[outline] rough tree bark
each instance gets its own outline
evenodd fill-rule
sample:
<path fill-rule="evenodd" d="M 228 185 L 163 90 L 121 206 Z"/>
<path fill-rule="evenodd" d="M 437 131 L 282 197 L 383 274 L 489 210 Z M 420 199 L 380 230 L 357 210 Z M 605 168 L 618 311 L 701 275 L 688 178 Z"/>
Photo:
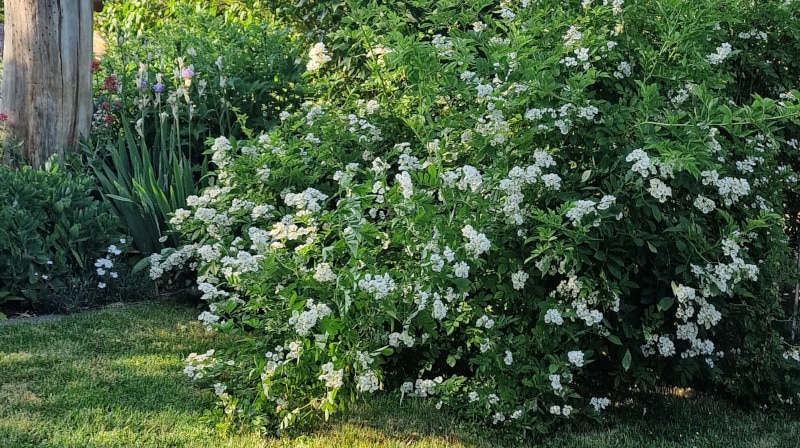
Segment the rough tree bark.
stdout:
<path fill-rule="evenodd" d="M 4 45 L 2 95 L 0 101 L 0 110 L 6 113 L 14 126 L 12 131 L 14 139 L 23 141 L 25 162 L 36 167 L 41 166 L 54 152 L 62 157 L 66 149 L 77 144 L 81 136 L 88 136 L 92 118 L 92 101 L 90 68 L 92 59 L 92 0 L 5 0 L 5 41 Z"/>

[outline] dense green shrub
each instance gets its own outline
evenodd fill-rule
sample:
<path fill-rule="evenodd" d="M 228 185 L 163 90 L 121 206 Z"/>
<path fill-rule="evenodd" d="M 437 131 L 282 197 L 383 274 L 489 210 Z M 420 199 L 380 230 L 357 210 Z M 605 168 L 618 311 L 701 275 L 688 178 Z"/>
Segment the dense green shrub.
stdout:
<path fill-rule="evenodd" d="M 796 145 L 785 132 L 800 118 L 797 89 L 755 96 L 738 88 L 732 68 L 741 63 L 758 74 L 758 67 L 743 60 L 735 35 L 746 1 L 563 2 L 525 1 L 495 5 L 479 0 L 353 6 L 336 30 L 309 50 L 306 67 L 319 94 L 300 110 L 282 114 L 282 125 L 251 140 L 218 137 L 210 146 L 218 184 L 191 198 L 170 222 L 186 245 L 152 258 L 151 276 L 191 263 L 210 309 L 199 316 L 207 328 L 236 337 L 236 348 L 190 355 L 185 373 L 214 387 L 225 413 L 270 426 L 284 427 L 335 411 L 359 395 L 387 387 L 416 397 L 429 397 L 476 420 L 523 430 L 542 431 L 561 419 L 596 414 L 608 405 L 609 387 L 675 385 L 714 388 L 757 403 L 793 403 L 800 389 L 789 380 L 798 373 L 799 352 L 785 342 L 779 287 L 794 273 L 784 229 L 784 201 L 798 180 L 783 156 Z M 362 83 L 326 49 L 336 48 L 371 71 Z M 786 21 L 798 19 L 796 8 L 774 4 Z"/>
<path fill-rule="evenodd" d="M 118 266 L 114 269 L 112 258 L 119 256 L 124 245 L 120 241 L 119 222 L 109 209 L 108 204 L 94 199 L 93 181 L 88 177 L 70 174 L 51 164 L 47 170 L 36 170 L 26 167 L 19 170 L 0 168 L 0 251 L 3 255 L 0 259 L 0 303 L 24 310 L 47 311 L 70 309 L 96 303 L 104 297 L 113 300 L 121 281 L 127 274 L 126 267 Z M 102 266 L 115 273 L 113 279 L 97 270 L 98 259 L 103 259 Z M 136 288 L 144 291 L 141 282 Z"/>

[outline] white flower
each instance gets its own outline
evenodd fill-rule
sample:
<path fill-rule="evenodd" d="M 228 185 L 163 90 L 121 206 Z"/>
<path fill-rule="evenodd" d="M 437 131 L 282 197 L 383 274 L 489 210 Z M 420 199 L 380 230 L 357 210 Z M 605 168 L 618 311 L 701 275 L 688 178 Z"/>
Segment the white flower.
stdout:
<path fill-rule="evenodd" d="M 371 393 L 377 391 L 379 387 L 379 382 L 377 376 L 373 370 L 369 370 L 358 377 L 356 383 L 356 387 L 359 392 L 369 392 Z"/>
<path fill-rule="evenodd" d="M 401 193 L 405 199 L 409 199 L 413 194 L 413 187 L 411 177 L 407 171 L 403 171 L 395 176 L 395 180 L 399 185 L 399 189 Z"/>
<path fill-rule="evenodd" d="M 568 352 L 568 358 L 570 362 L 571 363 L 577 367 L 582 367 L 584 364 L 584 353 L 581 351 L 572 351 Z"/>
<path fill-rule="evenodd" d="M 650 181 L 650 186 L 648 190 L 653 197 L 662 203 L 666 202 L 668 198 L 672 195 L 672 189 L 668 186 L 661 180 L 653 177 Z"/>
<path fill-rule="evenodd" d="M 335 281 L 337 278 L 336 274 L 332 270 L 328 263 L 320 263 L 317 267 L 313 278 L 319 282 L 322 283 Z"/>
<path fill-rule="evenodd" d="M 358 282 L 358 286 L 369 293 L 374 295 L 376 300 L 379 300 L 385 297 L 390 293 L 395 290 L 396 286 L 394 281 L 390 277 L 388 273 L 381 275 L 375 275 L 367 274 Z"/>
<path fill-rule="evenodd" d="M 595 411 L 599 412 L 600 410 L 605 409 L 610 404 L 610 400 L 608 398 L 604 398 L 592 397 L 590 401 L 590 405 L 594 407 Z"/>
<path fill-rule="evenodd" d="M 555 309 L 548 309 L 544 317 L 544 323 L 552 323 L 556 325 L 562 325 L 564 321 L 559 311 Z"/>
<path fill-rule="evenodd" d="M 621 61 L 617 66 L 617 70 L 612 73 L 615 78 L 622 79 L 630 76 L 632 72 L 630 63 L 625 61 Z"/>
<path fill-rule="evenodd" d="M 469 275 L 470 266 L 465 262 L 461 261 L 453 265 L 454 271 L 455 276 L 459 278 L 467 278 Z"/>
<path fill-rule="evenodd" d="M 494 321 L 487 316 L 488 315 L 482 315 L 476 322 L 476 327 L 479 328 L 483 327 L 487 329 L 491 329 L 494 325 Z"/>
<path fill-rule="evenodd" d="M 716 65 L 721 63 L 733 52 L 731 45 L 726 42 L 716 48 L 716 52 L 706 56 L 706 60 L 712 65 Z"/>
<path fill-rule="evenodd" d="M 476 259 L 482 254 L 486 252 L 490 249 L 491 244 L 485 234 L 477 232 L 471 225 L 467 225 L 462 228 L 462 235 L 469 240 L 464 249 L 475 259 Z"/>
<path fill-rule="evenodd" d="M 442 269 L 444 265 L 444 259 L 438 254 L 433 253 L 435 254 L 431 254 L 430 259 L 431 269 L 435 272 L 441 272 Z"/>
<path fill-rule="evenodd" d="M 552 374 L 548 376 L 551 383 L 551 388 L 557 393 L 564 389 L 561 383 L 561 376 L 557 374 Z"/>
<path fill-rule="evenodd" d="M 469 402 L 475 402 L 479 400 L 479 395 L 477 392 L 473 391 L 472 391 L 468 394 Z"/>
<path fill-rule="evenodd" d="M 98 288 L 101 289 L 102 289 L 106 288 L 107 284 L 103 282 L 99 282 L 98 284 Z"/>
<path fill-rule="evenodd" d="M 441 300 L 437 298 L 434 302 L 433 306 L 433 310 L 432 317 L 437 320 L 441 320 L 446 316 L 447 312 L 447 308 Z"/>
<path fill-rule="evenodd" d="M 512 283 L 513 288 L 517 290 L 522 290 L 524 287 L 526 282 L 529 277 L 528 273 L 522 270 L 519 270 L 511 275 Z"/>
<path fill-rule="evenodd" d="M 512 365 L 513 361 L 513 356 L 512 352 L 507 350 L 506 352 L 505 350 L 504 364 L 509 366 Z"/>
<path fill-rule="evenodd" d="M 320 69 L 324 64 L 332 60 L 330 56 L 327 54 L 327 50 L 324 44 L 320 42 L 318 42 L 311 48 L 308 54 L 309 60 L 305 68 L 309 71 L 316 71 Z"/>
<path fill-rule="evenodd" d="M 220 396 L 227 390 L 227 386 L 224 385 L 218 382 L 213 385 L 215 393 L 215 395 Z"/>
<path fill-rule="evenodd" d="M 344 369 L 334 370 L 334 365 L 330 362 L 326 363 L 321 366 L 323 372 L 324 373 L 317 378 L 321 381 L 325 381 L 326 385 L 326 388 L 333 389 L 342 387 L 343 383 L 343 377 Z"/>

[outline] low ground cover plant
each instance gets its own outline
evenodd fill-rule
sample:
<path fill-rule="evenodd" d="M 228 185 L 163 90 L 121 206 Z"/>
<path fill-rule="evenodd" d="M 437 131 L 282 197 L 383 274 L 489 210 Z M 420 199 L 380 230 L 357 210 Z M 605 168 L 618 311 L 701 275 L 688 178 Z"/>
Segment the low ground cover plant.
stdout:
<path fill-rule="evenodd" d="M 126 280 L 129 276 L 129 269 L 122 256 L 129 243 L 122 235 L 119 221 L 110 212 L 108 204 L 97 199 L 92 178 L 61 169 L 53 159 L 42 171 L 26 167 L 19 170 L 0 168 L 0 252 L 4 255 L 0 261 L 0 304 L 7 310 L 41 312 L 68 311 L 136 296 L 148 292 L 140 284 L 133 287 Z"/>
<path fill-rule="evenodd" d="M 610 403 L 611 390 L 632 385 L 650 389 L 661 383 L 714 389 L 760 405 L 792 405 L 800 396 L 790 378 L 797 373 L 800 354 L 785 341 L 780 286 L 790 278 L 792 261 L 784 230 L 784 205 L 798 181 L 785 155 L 797 149 L 798 93 L 790 75 L 777 77 L 761 95 L 742 94 L 735 79 L 737 62 L 755 71 L 742 57 L 741 13 L 751 7 L 743 2 L 601 2 L 505 2 L 499 5 L 471 0 L 401 5 L 351 4 L 339 28 L 309 46 L 305 69 L 318 95 L 300 107 L 282 111 L 279 126 L 251 138 L 210 138 L 208 154 L 215 165 L 214 185 L 189 198 L 169 222 L 184 244 L 150 259 L 154 279 L 186 265 L 198 272 L 198 286 L 210 307 L 199 316 L 207 328 L 236 338 L 235 346 L 188 356 L 185 374 L 213 389 L 222 404 L 216 416 L 283 429 L 334 413 L 357 397 L 391 387 L 405 398 L 428 398 L 471 419 L 519 431 L 545 431 L 564 419 L 599 415 Z M 789 3 L 771 5 L 788 20 L 797 14 Z"/>

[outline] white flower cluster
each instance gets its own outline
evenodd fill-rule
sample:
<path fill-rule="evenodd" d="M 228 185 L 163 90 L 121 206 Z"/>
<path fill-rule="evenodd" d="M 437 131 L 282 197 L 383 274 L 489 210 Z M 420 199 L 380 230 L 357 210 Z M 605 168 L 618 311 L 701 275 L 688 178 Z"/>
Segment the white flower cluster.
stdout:
<path fill-rule="evenodd" d="M 232 160 L 231 155 L 232 146 L 227 138 L 223 136 L 216 138 L 211 148 L 213 152 L 212 156 L 212 160 L 220 169 L 224 169 Z"/>
<path fill-rule="evenodd" d="M 456 263 L 453 265 L 454 271 L 454 275 L 458 278 L 468 278 L 469 274 L 470 266 L 466 262 L 462 261 Z"/>
<path fill-rule="evenodd" d="M 518 272 L 512 273 L 511 277 L 512 283 L 512 287 L 516 290 L 520 290 L 524 289 L 525 283 L 529 277 L 528 273 L 522 270 L 516 271 Z"/>
<path fill-rule="evenodd" d="M 194 255 L 196 249 L 196 245 L 185 245 L 176 250 L 172 249 L 164 249 L 160 254 L 153 254 L 149 257 L 150 267 L 150 278 L 154 280 L 161 278 L 165 272 L 184 268 L 186 264 Z"/>
<path fill-rule="evenodd" d="M 573 47 L 578 44 L 581 40 L 583 36 L 577 27 L 573 25 L 568 30 L 562 37 L 563 42 L 565 47 Z"/>
<path fill-rule="evenodd" d="M 185 361 L 186 365 L 183 370 L 183 373 L 193 380 L 198 380 L 204 378 L 204 371 L 209 368 L 212 368 L 218 364 L 217 359 L 213 357 L 215 350 L 211 349 L 203 354 L 191 353 Z"/>
<path fill-rule="evenodd" d="M 573 207 L 566 212 L 565 217 L 571 220 L 573 226 L 579 225 L 584 217 L 588 215 L 597 215 L 596 206 L 595 202 L 590 200 L 578 200 Z M 600 220 L 599 218 L 595 220 L 594 225 L 599 225 Z"/>
<path fill-rule="evenodd" d="M 482 315 L 476 322 L 475 324 L 477 328 L 481 328 L 482 327 L 486 329 L 490 329 L 494 327 L 494 321 L 486 315 Z"/>
<path fill-rule="evenodd" d="M 626 78 L 631 76 L 632 72 L 632 67 L 630 63 L 625 61 L 623 61 L 618 64 L 617 69 L 613 72 L 613 76 L 618 79 Z"/>
<path fill-rule="evenodd" d="M 569 351 L 568 356 L 569 362 L 576 367 L 583 367 L 584 363 L 584 353 L 581 351 Z"/>
<path fill-rule="evenodd" d="M 738 33 L 738 37 L 744 39 L 751 39 L 760 40 L 766 42 L 769 36 L 764 31 L 760 31 L 755 29 L 751 29 L 750 31 L 746 31 Z"/>
<path fill-rule="evenodd" d="M 446 317 L 447 311 L 447 307 L 444 303 L 439 297 L 434 300 L 433 306 L 432 317 L 435 319 L 440 321 Z"/>
<path fill-rule="evenodd" d="M 441 384 L 443 381 L 442 377 L 438 377 L 432 380 L 428 379 L 417 379 L 413 385 L 409 382 L 404 383 L 401 389 L 412 396 L 425 397 L 431 396 L 436 394 L 436 388 L 437 384 Z"/>
<path fill-rule="evenodd" d="M 406 330 L 401 333 L 394 332 L 388 335 L 388 345 L 395 347 L 399 347 L 401 342 L 408 347 L 413 347 L 415 341 L 414 337 L 409 334 Z"/>
<path fill-rule="evenodd" d="M 449 37 L 443 36 L 440 34 L 436 34 L 432 39 L 431 43 L 436 50 L 438 55 L 445 58 L 453 56 L 454 52 L 454 45 L 452 41 Z"/>
<path fill-rule="evenodd" d="M 661 163 L 658 159 L 650 158 L 648 154 L 641 149 L 636 149 L 627 155 L 625 161 L 634 163 L 630 170 L 637 173 L 646 178 L 652 175 L 660 174 L 662 178 L 666 178 L 671 177 L 672 171 L 671 165 Z"/>
<path fill-rule="evenodd" d="M 204 327 L 206 331 L 210 331 L 213 329 L 213 325 L 220 321 L 220 316 L 214 314 L 208 311 L 204 311 L 198 316 L 198 320 L 202 322 Z"/>
<path fill-rule="evenodd" d="M 363 279 L 359 280 L 358 285 L 360 288 L 371 294 L 373 294 L 376 300 L 381 300 L 395 290 L 396 286 L 394 280 L 393 281 L 387 272 L 382 275 L 378 275 L 366 274 Z"/>
<path fill-rule="evenodd" d="M 610 401 L 608 398 L 604 398 L 592 397 L 590 401 L 590 405 L 594 408 L 596 412 L 600 412 L 600 411 L 605 409 L 610 405 Z"/>
<path fill-rule="evenodd" d="M 411 178 L 407 170 L 395 175 L 395 180 L 399 185 L 399 190 L 405 199 L 410 199 L 413 194 L 413 186 Z"/>
<path fill-rule="evenodd" d="M 541 180 L 544 186 L 551 189 L 556 190 L 560 190 L 561 180 L 557 174 L 542 174 L 544 168 L 552 167 L 557 165 L 551 155 L 543 151 L 535 151 L 533 155 L 535 163 L 524 168 L 516 166 L 510 170 L 507 178 L 501 179 L 498 185 L 498 189 L 504 192 L 505 196 L 502 201 L 502 212 L 508 221 L 518 225 L 522 225 L 524 221 L 524 214 L 522 206 L 525 198 L 522 189 L 527 185 L 532 185 L 537 183 Z"/>
<path fill-rule="evenodd" d="M 703 185 L 710 185 L 716 187 L 726 206 L 730 206 L 749 194 L 750 192 L 750 187 L 749 183 L 746 179 L 729 177 L 720 178 L 716 170 L 708 170 L 701 173 Z"/>
<path fill-rule="evenodd" d="M 471 225 L 468 224 L 462 228 L 462 235 L 469 240 L 465 245 L 465 251 L 474 259 L 478 259 L 483 253 L 488 252 L 491 246 L 491 243 L 484 233 L 480 233 L 474 229 Z"/>
<path fill-rule="evenodd" d="M 613 14 L 617 15 L 622 13 L 622 7 L 624 3 L 624 0 L 612 0 L 611 2 Z M 609 0 L 603 0 L 603 5 L 605 6 L 609 4 Z"/>
<path fill-rule="evenodd" d="M 314 279 L 321 283 L 332 282 L 336 280 L 337 278 L 336 274 L 333 271 L 328 263 L 324 262 L 318 264 L 316 268 L 315 273 L 313 276 Z"/>
<path fill-rule="evenodd" d="M 343 379 L 344 369 L 335 370 L 332 362 L 329 362 L 322 365 L 321 368 L 323 373 L 318 377 L 319 380 L 325 382 L 326 388 L 331 389 L 337 389 L 342 387 L 343 383 Z"/>
<path fill-rule="evenodd" d="M 734 243 L 736 251 L 730 251 L 727 255 L 731 256 L 731 263 L 708 263 L 704 268 L 696 265 L 691 265 L 692 273 L 700 277 L 701 281 L 703 295 L 708 297 L 712 295 L 712 285 L 722 293 L 732 295 L 734 286 L 743 280 L 757 281 L 759 269 L 755 264 L 746 263 L 744 259 L 738 256 L 738 245 L 729 240 L 728 244 Z"/>
<path fill-rule="evenodd" d="M 310 49 L 308 54 L 309 60 L 306 65 L 307 71 L 318 71 L 323 65 L 332 60 L 332 58 L 327 54 L 327 50 L 325 46 L 322 42 L 318 42 Z"/>
<path fill-rule="evenodd" d="M 716 205 L 714 201 L 702 195 L 698 195 L 694 202 L 694 206 L 704 214 L 710 213 L 716 209 Z"/>
<path fill-rule="evenodd" d="M 270 351 L 265 354 L 267 361 L 262 376 L 262 380 L 264 377 L 268 378 L 273 376 L 278 366 L 283 363 L 285 357 L 284 350 L 284 346 L 277 346 L 274 348 L 274 352 Z M 295 353 L 298 349 L 298 343 L 292 342 Z M 267 393 L 268 397 L 270 395 Z"/>
<path fill-rule="evenodd" d="M 650 184 L 648 191 L 651 195 L 661 203 L 666 202 L 668 198 L 672 196 L 672 191 L 671 187 L 667 186 L 661 179 L 655 178 L 651 178 L 649 182 Z"/>
<path fill-rule="evenodd" d="M 440 176 L 443 182 L 443 186 L 450 188 L 456 187 L 461 191 L 471 190 L 472 192 L 476 192 L 483 182 L 481 173 L 475 168 L 469 165 L 465 165 L 462 167 L 456 168 L 455 170 L 443 172 Z"/>
<path fill-rule="evenodd" d="M 512 365 L 513 361 L 513 354 L 511 351 L 507 350 L 505 352 L 504 360 L 504 364 L 508 366 Z"/>
<path fill-rule="evenodd" d="M 218 298 L 225 298 L 230 296 L 230 293 L 224 290 L 219 290 L 214 284 L 207 282 L 198 280 L 198 288 L 203 294 L 201 299 L 207 301 L 211 301 Z"/>
<path fill-rule="evenodd" d="M 674 343 L 668 336 L 664 335 L 652 334 L 646 339 L 646 343 L 640 347 L 642 352 L 645 357 L 655 355 L 657 351 L 662 356 L 667 357 L 675 355 L 675 348 Z"/>
<path fill-rule="evenodd" d="M 317 321 L 331 314 L 331 309 L 323 303 L 315 304 L 314 300 L 308 299 L 306 303 L 306 310 L 301 313 L 297 311 L 293 311 L 292 316 L 289 320 L 289 325 L 294 327 L 297 334 L 302 337 L 306 336 L 312 328 L 316 325 Z"/>
<path fill-rule="evenodd" d="M 259 261 L 263 259 L 263 255 L 253 255 L 245 251 L 236 251 L 236 257 L 225 256 L 220 260 L 222 267 L 220 272 L 229 277 L 238 276 L 247 273 L 258 272 L 259 268 Z"/>
<path fill-rule="evenodd" d="M 364 392 L 373 393 L 379 389 L 379 381 L 375 371 L 369 370 L 360 375 L 356 379 L 356 389 L 360 392 Z"/>
<path fill-rule="evenodd" d="M 283 197 L 286 205 L 295 207 L 299 210 L 307 210 L 313 213 L 321 211 L 322 208 L 320 203 L 328 199 L 328 196 L 313 188 L 309 188 L 300 193 L 293 193 L 287 192 Z"/>
<path fill-rule="evenodd" d="M 729 43 L 725 42 L 716 48 L 716 52 L 706 56 L 706 60 L 709 64 L 713 65 L 717 65 L 721 63 L 732 53 L 733 49 Z"/>
<path fill-rule="evenodd" d="M 404 154 L 399 155 L 398 165 L 399 171 L 417 171 L 423 168 L 423 164 L 421 164 L 418 158 L 409 154 Z"/>
<path fill-rule="evenodd" d="M 569 405 L 564 405 L 563 407 L 558 405 L 554 405 L 549 408 L 549 412 L 554 415 L 563 415 L 564 417 L 568 417 L 571 413 L 573 409 L 573 407 Z"/>
<path fill-rule="evenodd" d="M 544 317 L 544 322 L 548 324 L 562 325 L 564 321 L 562 315 L 558 310 L 554 309 L 548 309 Z"/>
<path fill-rule="evenodd" d="M 349 114 L 348 116 L 349 124 L 348 131 L 353 134 L 358 136 L 358 141 L 361 142 L 374 143 L 383 141 L 382 132 L 379 128 L 365 120 L 367 119 L 360 118 L 354 114 Z"/>

